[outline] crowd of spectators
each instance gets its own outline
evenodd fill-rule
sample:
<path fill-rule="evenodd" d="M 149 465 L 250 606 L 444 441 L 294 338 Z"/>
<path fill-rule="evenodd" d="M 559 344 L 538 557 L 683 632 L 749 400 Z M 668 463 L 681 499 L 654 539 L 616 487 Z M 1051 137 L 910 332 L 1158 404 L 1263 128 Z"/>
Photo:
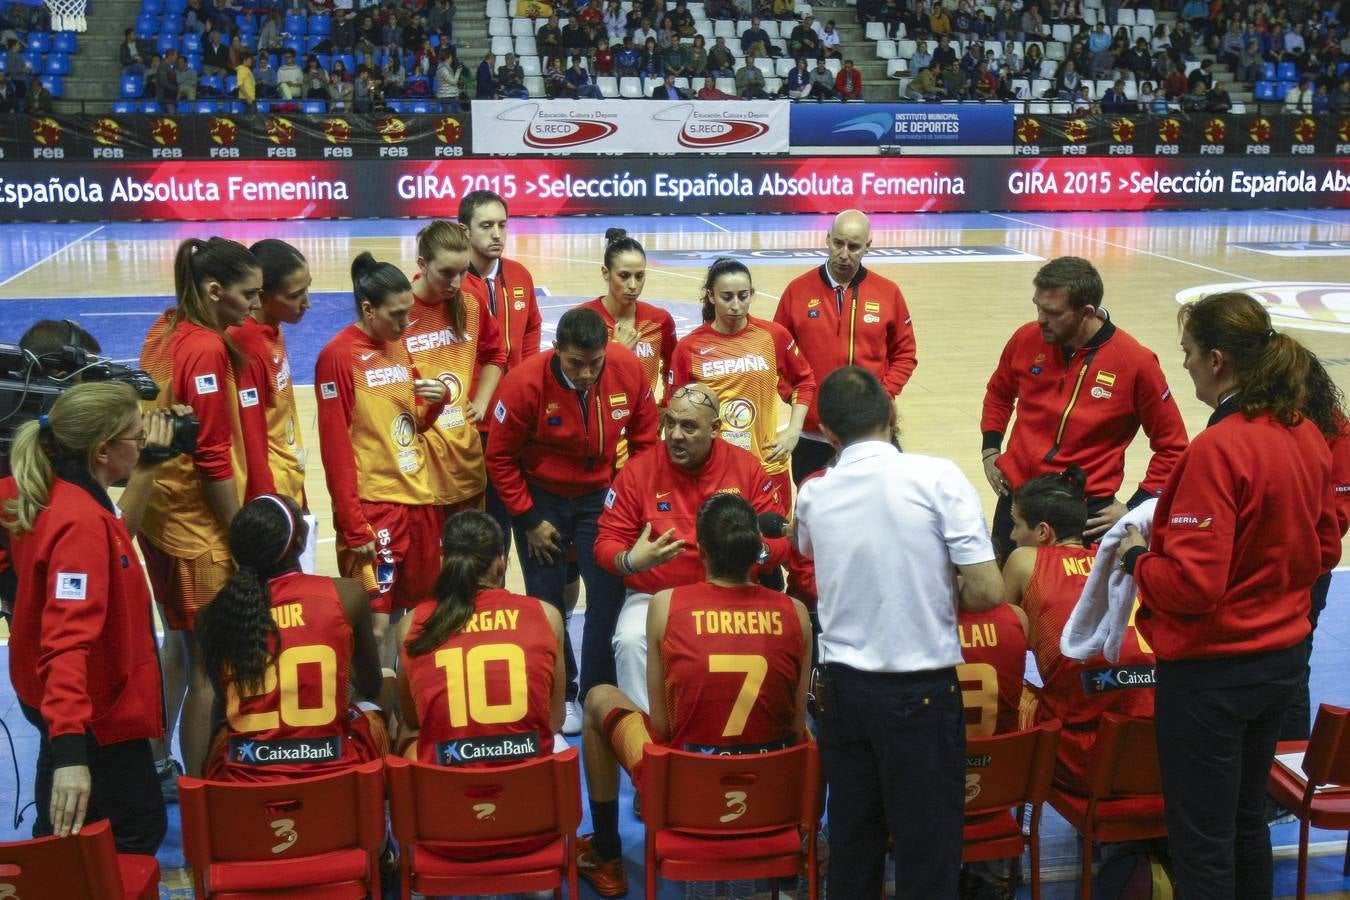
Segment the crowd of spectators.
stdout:
<path fill-rule="evenodd" d="M 29 35 L 35 33 L 49 34 L 51 30 L 50 12 L 45 5 L 32 6 L 15 2 L 9 5 L 0 17 L 0 43 L 3 47 L 3 66 L 0 70 L 0 114 L 22 112 L 40 114 L 52 112 L 53 94 L 40 77 L 40 67 L 34 64 L 35 56 L 30 52 Z"/>

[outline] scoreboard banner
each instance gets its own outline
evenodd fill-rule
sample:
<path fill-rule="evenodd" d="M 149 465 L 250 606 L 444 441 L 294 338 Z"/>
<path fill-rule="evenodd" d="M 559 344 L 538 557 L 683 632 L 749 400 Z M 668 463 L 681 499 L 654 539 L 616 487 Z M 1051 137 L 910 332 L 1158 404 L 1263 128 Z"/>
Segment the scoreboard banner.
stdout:
<path fill-rule="evenodd" d="M 354 217 L 453 217 L 461 198 L 471 190 L 493 190 L 509 201 L 513 216 L 661 214 L 832 213 L 849 206 L 872 212 L 1019 210 L 1069 211 L 1238 208 L 1350 208 L 1350 157 L 1095 158 L 952 157 L 622 157 L 459 158 L 435 160 L 336 158 L 315 161 L 284 158 L 87 162 L 77 167 L 58 162 L 0 162 L 0 216 L 9 221 L 206 220 Z"/>

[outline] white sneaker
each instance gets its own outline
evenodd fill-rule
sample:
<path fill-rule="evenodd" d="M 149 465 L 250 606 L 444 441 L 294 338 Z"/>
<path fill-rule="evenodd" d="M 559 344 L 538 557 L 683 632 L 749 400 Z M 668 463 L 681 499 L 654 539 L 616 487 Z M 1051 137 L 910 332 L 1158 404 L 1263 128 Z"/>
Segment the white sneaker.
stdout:
<path fill-rule="evenodd" d="M 583 725 L 583 709 L 581 703 L 575 700 L 571 700 L 566 702 L 566 711 L 562 731 L 563 735 L 577 735 L 581 733 Z"/>

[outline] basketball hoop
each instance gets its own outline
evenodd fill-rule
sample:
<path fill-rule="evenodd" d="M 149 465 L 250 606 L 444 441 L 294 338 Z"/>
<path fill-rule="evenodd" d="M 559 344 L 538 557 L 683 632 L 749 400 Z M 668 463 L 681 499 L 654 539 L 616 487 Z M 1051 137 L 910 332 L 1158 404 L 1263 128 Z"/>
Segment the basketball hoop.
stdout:
<path fill-rule="evenodd" d="M 53 31 L 62 31 L 85 32 L 87 28 L 86 13 L 89 0 L 43 0 L 51 13 L 51 26 Z"/>

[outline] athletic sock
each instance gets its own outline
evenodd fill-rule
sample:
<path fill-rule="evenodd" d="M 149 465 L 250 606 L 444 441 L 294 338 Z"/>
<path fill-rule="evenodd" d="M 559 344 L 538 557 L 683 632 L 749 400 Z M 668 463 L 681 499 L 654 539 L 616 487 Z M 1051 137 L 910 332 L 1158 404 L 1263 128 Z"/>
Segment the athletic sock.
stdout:
<path fill-rule="evenodd" d="M 617 799 L 609 801 L 589 801 L 594 832 L 591 842 L 598 856 L 606 862 L 622 856 L 622 846 L 618 828 L 619 803 Z"/>

